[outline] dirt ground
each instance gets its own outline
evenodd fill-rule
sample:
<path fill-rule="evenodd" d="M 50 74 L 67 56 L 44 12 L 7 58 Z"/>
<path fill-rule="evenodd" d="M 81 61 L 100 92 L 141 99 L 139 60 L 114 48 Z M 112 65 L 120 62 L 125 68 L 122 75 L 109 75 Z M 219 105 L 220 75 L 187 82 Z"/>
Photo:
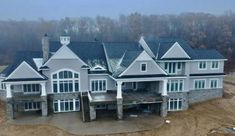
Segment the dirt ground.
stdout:
<path fill-rule="evenodd" d="M 189 110 L 180 112 L 169 113 L 167 118 L 172 122 L 169 124 L 165 124 L 161 127 L 157 129 L 141 132 L 130 133 L 122 134 L 116 134 L 113 136 L 143 136 L 141 135 L 148 136 L 207 136 L 205 135 L 212 136 L 230 136 L 235 135 L 224 130 L 230 128 L 235 127 L 235 86 L 230 84 L 224 84 L 225 92 L 223 98 L 209 101 L 203 103 L 199 103 L 190 107 Z M 4 105 L 3 103 L 0 103 L 0 136 L 33 136 L 72 136 L 72 135 L 62 130 L 52 126 L 42 125 L 16 125 L 8 123 L 5 116 Z"/>

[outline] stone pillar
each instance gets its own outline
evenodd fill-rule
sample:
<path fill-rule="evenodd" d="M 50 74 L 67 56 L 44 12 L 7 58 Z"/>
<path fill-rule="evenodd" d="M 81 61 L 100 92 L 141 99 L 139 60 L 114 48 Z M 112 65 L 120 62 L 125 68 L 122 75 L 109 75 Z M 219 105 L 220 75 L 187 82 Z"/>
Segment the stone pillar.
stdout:
<path fill-rule="evenodd" d="M 47 116 L 48 114 L 48 110 L 47 97 L 46 96 L 42 96 L 44 97 L 40 97 L 42 98 L 41 107 L 41 115 L 43 116 Z"/>
<path fill-rule="evenodd" d="M 89 106 L 90 108 L 90 119 L 91 121 L 96 119 L 96 113 L 95 106 Z"/>
<path fill-rule="evenodd" d="M 163 99 L 161 106 L 160 116 L 162 117 L 166 117 L 167 115 L 167 111 L 168 111 L 167 107 L 168 101 L 168 97 L 166 96 L 162 96 L 162 101 Z"/>
<path fill-rule="evenodd" d="M 15 119 L 14 106 L 13 101 L 12 103 L 12 99 L 7 99 L 6 108 L 7 117 L 10 119 Z"/>
<path fill-rule="evenodd" d="M 122 83 L 123 82 L 119 81 L 117 83 L 117 115 L 118 119 L 123 119 L 123 105 L 122 90 Z"/>

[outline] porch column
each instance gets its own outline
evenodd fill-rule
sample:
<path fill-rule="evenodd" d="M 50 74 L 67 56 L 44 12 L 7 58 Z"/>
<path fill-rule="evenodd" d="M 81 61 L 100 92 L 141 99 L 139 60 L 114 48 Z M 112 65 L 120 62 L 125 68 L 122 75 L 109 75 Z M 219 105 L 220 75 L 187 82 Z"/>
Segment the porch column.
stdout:
<path fill-rule="evenodd" d="M 7 99 L 12 98 L 11 84 L 6 84 L 6 97 Z"/>
<path fill-rule="evenodd" d="M 39 84 L 41 85 L 41 96 L 47 96 L 46 89 L 46 85 L 45 84 L 47 83 L 43 83 Z"/>
<path fill-rule="evenodd" d="M 41 107 L 41 115 L 43 116 L 47 116 L 48 114 L 48 107 L 47 98 L 46 87 L 46 83 L 40 83 L 41 87 L 41 100 L 42 98 Z"/>
<path fill-rule="evenodd" d="M 160 116 L 165 117 L 167 116 L 167 105 L 168 101 L 167 90 L 167 84 L 168 80 L 166 79 L 163 80 L 162 96 L 162 100 L 161 109 Z"/>
<path fill-rule="evenodd" d="M 123 105 L 122 90 L 122 81 L 118 81 L 117 84 L 117 117 L 118 119 L 122 119 L 123 117 Z"/>
<path fill-rule="evenodd" d="M 162 95 L 163 96 L 167 96 L 167 84 L 168 80 L 166 79 L 164 79 L 163 82 Z"/>
<path fill-rule="evenodd" d="M 11 84 L 6 84 L 6 112 L 9 119 L 15 119 L 14 106 L 12 99 L 12 95 Z"/>

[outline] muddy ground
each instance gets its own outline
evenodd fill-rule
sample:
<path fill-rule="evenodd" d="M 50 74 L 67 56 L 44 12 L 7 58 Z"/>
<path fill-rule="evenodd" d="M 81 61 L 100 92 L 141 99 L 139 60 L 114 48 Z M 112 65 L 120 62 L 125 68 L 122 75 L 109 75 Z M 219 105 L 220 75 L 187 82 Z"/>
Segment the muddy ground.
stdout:
<path fill-rule="evenodd" d="M 192 106 L 186 111 L 170 113 L 166 119 L 168 119 L 172 122 L 169 124 L 165 124 L 161 127 L 156 129 L 142 132 L 129 133 L 123 134 L 116 134 L 113 136 L 140 136 L 144 135 L 145 136 L 204 136 L 208 135 L 209 136 L 230 136 L 235 135 L 230 132 L 232 131 L 226 131 L 230 128 L 235 127 L 235 86 L 227 83 L 223 85 L 225 89 L 224 97 L 220 99 L 213 100 L 206 102 L 197 104 Z M 16 125 L 8 123 L 5 115 L 4 104 L 0 102 L 0 136 L 60 136 L 74 136 L 69 133 L 57 128 L 52 126 L 42 125 Z"/>

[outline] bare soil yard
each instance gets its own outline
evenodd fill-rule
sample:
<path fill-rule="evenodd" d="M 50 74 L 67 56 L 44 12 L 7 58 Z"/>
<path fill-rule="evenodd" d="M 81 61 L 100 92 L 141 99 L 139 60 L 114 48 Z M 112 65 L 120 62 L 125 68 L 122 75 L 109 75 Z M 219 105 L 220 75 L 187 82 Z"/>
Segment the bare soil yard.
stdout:
<path fill-rule="evenodd" d="M 166 119 L 172 120 L 170 124 L 164 124 L 161 128 L 140 132 L 120 134 L 116 134 L 113 136 L 143 136 L 141 135 L 152 136 L 203 136 L 207 135 L 210 136 L 230 136 L 235 135 L 230 128 L 235 127 L 235 86 L 228 84 L 224 84 L 225 92 L 223 98 L 210 101 L 202 103 L 199 103 L 190 107 L 188 111 L 170 113 Z M 0 136 L 28 136 L 26 135 L 33 136 L 65 136 L 72 136 L 72 135 L 62 130 L 52 126 L 46 125 L 15 125 L 7 122 L 5 115 L 4 104 L 0 102 Z"/>

